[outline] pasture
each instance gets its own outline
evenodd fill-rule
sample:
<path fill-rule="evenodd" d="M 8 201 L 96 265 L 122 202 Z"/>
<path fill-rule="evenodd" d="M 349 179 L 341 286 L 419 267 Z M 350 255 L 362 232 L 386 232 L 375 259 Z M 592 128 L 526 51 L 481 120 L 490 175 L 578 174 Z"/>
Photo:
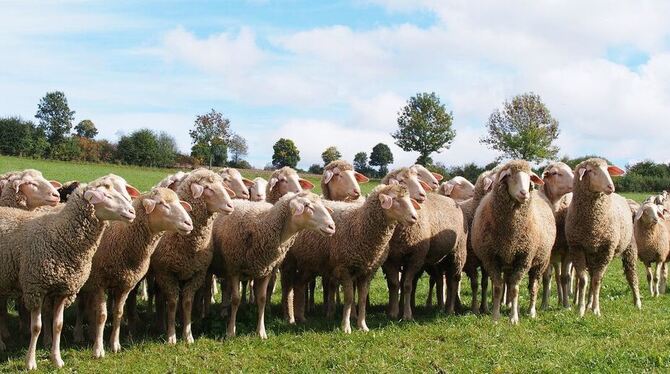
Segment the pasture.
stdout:
<path fill-rule="evenodd" d="M 254 306 L 243 306 L 238 317 L 238 337 L 225 340 L 225 320 L 218 316 L 218 308 L 214 308 L 206 319 L 195 324 L 196 343 L 188 347 L 180 341 L 175 347 L 165 345 L 164 336 L 153 329 L 153 316 L 141 312 L 142 327 L 129 342 L 127 331 L 122 330 L 123 351 L 119 354 L 110 353 L 102 360 L 93 360 L 90 345 L 79 346 L 72 344 L 73 308 L 67 310 L 63 344 L 64 372 L 192 372 L 205 370 L 220 372 L 369 372 L 427 371 L 436 372 L 530 372 L 545 371 L 578 372 L 664 371 L 670 369 L 670 320 L 666 314 L 670 307 L 670 294 L 654 299 L 650 298 L 644 270 L 638 262 L 638 273 L 643 305 L 642 311 L 637 311 L 632 304 L 632 297 L 624 278 L 620 260 L 614 260 L 607 272 L 601 295 L 602 318 L 589 314 L 583 319 L 578 318 L 575 311 L 558 309 L 554 293 L 549 311 L 538 311 L 538 318 L 532 321 L 526 314 L 528 294 L 524 287 L 521 293 L 522 316 L 520 326 L 511 326 L 505 318 L 495 325 L 489 316 L 460 315 L 450 316 L 431 308 L 419 307 L 414 322 L 390 322 L 384 313 L 387 296 L 386 283 L 380 271 L 374 279 L 370 294 L 372 308 L 368 317 L 369 333 L 356 331 L 350 336 L 339 331 L 340 319 L 328 320 L 322 317 L 319 308 L 305 325 L 290 326 L 282 320 L 279 305 L 279 289 L 274 295 L 271 314 L 266 319 L 269 340 L 263 342 L 255 336 L 256 315 Z M 0 172 L 31 167 L 41 170 L 47 178 L 65 181 L 74 179 L 86 181 L 111 172 L 122 176 L 141 190 L 146 190 L 173 170 L 33 160 L 0 156 Z M 17 331 L 18 321 L 13 311 L 10 326 L 14 338 L 8 342 L 8 351 L 0 353 L 0 372 L 23 370 L 27 337 Z M 54 371 L 47 350 L 38 351 L 38 368 L 44 372 Z M 426 297 L 427 283 L 425 276 L 417 289 L 417 304 L 422 305 Z M 461 289 L 464 304 L 470 303 L 469 283 L 465 277 Z M 242 171 L 245 177 L 268 176 L 266 171 Z M 639 201 L 645 198 L 644 194 L 626 195 Z M 377 183 L 362 185 L 364 194 Z M 318 176 L 307 176 L 318 188 Z M 321 291 L 317 295 L 317 304 L 321 301 Z"/>

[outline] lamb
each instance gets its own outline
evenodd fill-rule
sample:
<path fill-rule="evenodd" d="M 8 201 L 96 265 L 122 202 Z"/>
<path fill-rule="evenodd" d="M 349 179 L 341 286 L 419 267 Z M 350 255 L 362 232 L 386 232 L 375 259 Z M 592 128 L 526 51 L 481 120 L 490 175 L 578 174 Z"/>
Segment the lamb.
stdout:
<path fill-rule="evenodd" d="M 637 250 L 633 240 L 633 223 L 630 217 L 630 209 L 625 199 L 614 192 L 615 188 L 610 176 L 623 175 L 624 171 L 615 166 L 608 166 L 605 160 L 591 157 L 576 166 L 573 190 L 573 198 L 566 217 L 566 236 L 573 263 L 578 276 L 579 315 L 584 316 L 586 309 L 586 292 L 587 270 L 591 280 L 590 294 L 592 311 L 597 317 L 601 314 L 599 300 L 600 287 L 605 270 L 615 255 L 621 255 L 627 280 L 632 291 L 635 307 L 641 308 L 636 269 Z"/>
<path fill-rule="evenodd" d="M 212 259 L 212 252 L 209 244 L 211 237 L 212 223 L 217 213 L 226 214 L 232 213 L 234 209 L 231 198 L 234 194 L 224 186 L 222 178 L 214 172 L 204 169 L 199 169 L 190 173 L 177 187 L 177 195 L 192 206 L 191 216 L 193 223 L 193 229 L 189 236 L 171 232 L 165 234 L 158 244 L 151 258 L 150 267 L 156 282 L 167 303 L 168 310 L 167 331 L 167 344 L 176 344 L 175 320 L 176 316 L 177 303 L 181 297 L 183 324 L 183 337 L 187 344 L 194 342 L 191 330 L 191 313 L 195 294 L 204 284 L 208 268 Z"/>
<path fill-rule="evenodd" d="M 59 182 L 46 180 L 38 170 L 28 169 L 20 172 L 15 172 L 11 175 L 6 177 L 0 198 L 0 206 L 4 207 L 17 208 L 25 210 L 33 210 L 44 205 L 55 206 L 60 200 L 57 189 L 62 186 Z"/>
<path fill-rule="evenodd" d="M 467 229 L 464 222 L 462 211 L 452 199 L 436 194 L 425 194 L 424 186 L 430 189 L 429 185 L 418 179 L 418 173 L 411 167 L 392 171 L 384 179 L 407 187 L 411 191 L 416 191 L 414 195 L 410 192 L 410 197 L 421 200 L 422 208 L 418 215 L 417 225 L 396 227 L 389 245 L 390 247 L 388 257 L 382 267 L 386 277 L 389 291 L 388 315 L 395 320 L 399 313 L 398 291 L 402 280 L 403 311 L 402 320 L 412 320 L 412 303 L 415 280 L 424 267 L 431 268 L 432 272 L 442 274 L 440 261 L 444 261 L 448 275 L 449 285 L 447 308 L 450 313 L 454 313 L 456 295 L 461 272 L 466 260 L 466 247 Z M 441 297 L 443 284 L 439 284 L 438 289 Z M 444 300 L 439 296 L 440 307 Z"/>
<path fill-rule="evenodd" d="M 570 167 L 562 162 L 553 162 L 545 167 L 542 176 L 544 184 L 539 190 L 539 194 L 548 200 L 553 211 L 556 223 L 556 237 L 551 256 L 551 263 L 543 277 L 543 295 L 541 309 L 547 309 L 549 303 L 552 268 L 556 276 L 558 303 L 565 308 L 569 308 L 569 285 L 571 269 L 571 264 L 568 257 L 569 253 L 565 235 L 565 220 L 568 208 L 572 200 L 572 192 L 574 175 Z"/>
<path fill-rule="evenodd" d="M 119 332 L 125 302 L 129 294 L 146 273 L 149 267 L 149 260 L 164 231 L 176 232 L 182 235 L 188 235 L 194 226 L 188 212 L 192 209 L 188 203 L 180 200 L 175 192 L 166 188 L 154 188 L 150 192 L 143 194 L 132 203 L 136 213 L 136 218 L 130 226 L 119 222 L 112 223 L 103 235 L 101 243 L 93 258 L 91 275 L 84 285 L 78 297 L 79 310 L 75 332 L 76 340 L 83 341 L 83 328 L 82 324 L 85 311 L 89 311 L 91 327 L 94 331 L 94 357 L 101 358 L 105 355 L 103 343 L 103 330 L 107 315 L 107 307 L 104 294 L 109 294 L 113 299 L 113 322 L 110 343 L 112 352 L 120 352 Z"/>
<path fill-rule="evenodd" d="M 475 187 L 471 182 L 464 178 L 460 176 L 456 176 L 448 181 L 443 183 L 439 186 L 438 193 L 444 196 L 449 197 L 458 202 L 462 202 L 474 197 Z"/>
<path fill-rule="evenodd" d="M 253 185 L 249 187 L 250 201 L 265 201 L 266 197 L 265 193 L 268 182 L 264 178 L 260 177 L 256 177 L 253 181 Z"/>
<path fill-rule="evenodd" d="M 288 193 L 275 204 L 246 202 L 236 202 L 234 213 L 228 216 L 221 216 L 215 219 L 212 238 L 213 250 L 219 252 L 223 261 L 225 278 L 231 294 L 231 309 L 227 330 L 228 338 L 236 335 L 236 317 L 240 302 L 239 286 L 241 279 L 253 280 L 255 298 L 258 309 L 258 321 L 257 332 L 261 339 L 267 339 L 264 321 L 265 306 L 268 283 L 274 273 L 274 269 L 282 262 L 297 233 L 304 229 L 313 230 L 327 236 L 332 236 L 335 232 L 335 225 L 327 209 L 318 196 L 306 191 L 298 194 Z"/>
<path fill-rule="evenodd" d="M 366 183 L 370 180 L 362 174 L 355 171 L 353 167 L 349 162 L 342 160 L 331 161 L 324 169 L 321 181 L 321 188 L 324 199 L 335 201 L 355 201 L 361 197 L 361 192 L 359 183 Z"/>
<path fill-rule="evenodd" d="M 243 177 L 237 169 L 233 168 L 224 168 L 218 171 L 218 173 L 222 178 L 224 182 L 224 185 L 233 191 L 235 195 L 235 198 L 248 200 L 250 196 L 249 193 L 249 187 L 253 186 L 254 182 L 248 179 Z"/>
<path fill-rule="evenodd" d="M 119 177 L 110 174 L 77 189 L 63 209 L 57 213 L 45 214 L 37 212 L 22 212 L 22 223 L 13 230 L 0 233 L 0 261 L 7 265 L 0 278 L 0 296 L 4 297 L 21 292 L 26 307 L 31 313 L 31 338 L 26 360 L 27 370 L 36 369 L 35 349 L 42 325 L 41 316 L 42 305 L 46 298 L 53 303 L 53 335 L 51 358 L 54 364 L 59 368 L 64 365 L 60 352 L 60 335 L 63 324 L 63 311 L 73 300 L 90 273 L 92 258 L 108 221 L 115 220 L 130 222 L 136 217 L 131 202 L 131 196 L 139 195 L 138 191 Z"/>
<path fill-rule="evenodd" d="M 661 205 L 653 203 L 647 202 L 642 205 L 636 213 L 634 225 L 634 236 L 637 247 L 639 260 L 644 263 L 647 271 L 647 279 L 652 298 L 660 295 L 660 281 L 663 265 L 667 261 L 670 250 L 670 240 L 665 215 L 669 211 Z M 655 272 L 652 272 L 652 263 L 656 263 L 656 267 Z"/>
<path fill-rule="evenodd" d="M 509 162 L 499 169 L 492 192 L 486 195 L 477 208 L 473 222 L 471 239 L 474 252 L 481 261 L 492 279 L 494 289 L 493 318 L 496 322 L 500 317 L 500 308 L 504 282 L 507 286 L 507 292 L 512 303 L 510 320 L 512 324 L 518 324 L 519 320 L 518 310 L 519 286 L 522 277 L 528 272 L 529 282 L 530 304 L 529 313 L 532 319 L 536 317 L 536 300 L 539 281 L 549 264 L 551 251 L 556 235 L 555 219 L 549 204 L 535 191 L 530 191 L 531 183 L 542 185 L 543 181 L 533 173 L 528 162 L 519 160 Z"/>
<path fill-rule="evenodd" d="M 324 275 L 333 280 L 329 284 L 331 295 L 335 293 L 337 285 L 341 284 L 344 290 L 344 307 L 342 319 L 342 328 L 345 333 L 351 333 L 350 320 L 355 283 L 358 289 L 357 327 L 368 332 L 366 321 L 366 301 L 371 279 L 388 254 L 388 245 L 397 224 L 411 225 L 417 222 L 417 209 L 421 209 L 418 203 L 410 198 L 406 187 L 399 185 L 387 185 L 381 184 L 372 191 L 363 203 L 326 202 L 326 205 L 334 210 L 332 216 L 338 231 L 331 237 L 325 237 L 310 231 L 304 231 L 299 234 L 282 265 L 282 285 L 287 297 L 289 316 L 289 322 L 305 321 L 304 311 L 305 303 L 304 297 L 306 283 L 316 275 Z M 293 306 L 292 294 L 295 294 L 295 306 Z"/>
<path fill-rule="evenodd" d="M 303 191 L 303 189 L 310 190 L 314 187 L 312 183 L 305 179 L 300 178 L 295 170 L 287 166 L 273 172 L 270 177 L 266 190 L 266 201 L 272 204 L 276 203 L 282 196 L 289 192 L 299 193 Z"/>

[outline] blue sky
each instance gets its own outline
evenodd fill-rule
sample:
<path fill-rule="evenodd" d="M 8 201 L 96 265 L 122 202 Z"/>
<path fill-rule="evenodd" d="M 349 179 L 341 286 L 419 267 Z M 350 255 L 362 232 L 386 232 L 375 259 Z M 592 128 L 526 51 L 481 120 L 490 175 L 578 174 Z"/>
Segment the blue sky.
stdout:
<path fill-rule="evenodd" d="M 301 167 L 320 161 L 320 152 L 335 144 L 349 160 L 357 151 L 369 151 L 379 141 L 392 145 L 396 114 L 407 98 L 417 92 L 435 91 L 453 114 L 457 136 L 451 148 L 433 156 L 446 164 L 486 163 L 498 155 L 478 143 L 490 112 L 515 94 L 530 91 L 540 94 L 562 127 L 558 143 L 565 155 L 601 154 L 622 164 L 647 158 L 670 162 L 666 148 L 670 141 L 667 120 L 670 116 L 670 3 L 662 1 L 622 2 L 563 2 L 414 0 L 291 1 L 254 0 L 250 1 L 113 1 L 3 1 L 0 9 L 0 115 L 19 115 L 32 120 L 39 100 L 49 90 L 64 90 L 77 119 L 93 119 L 105 138 L 116 140 L 119 135 L 144 127 L 167 131 L 175 136 L 183 152 L 191 148 L 188 132 L 196 115 L 215 109 L 230 117 L 233 130 L 248 138 L 251 164 L 261 167 L 271 161 L 272 145 L 280 136 L 294 139 L 301 151 Z M 397 165 L 412 163 L 418 155 L 392 146 Z"/>

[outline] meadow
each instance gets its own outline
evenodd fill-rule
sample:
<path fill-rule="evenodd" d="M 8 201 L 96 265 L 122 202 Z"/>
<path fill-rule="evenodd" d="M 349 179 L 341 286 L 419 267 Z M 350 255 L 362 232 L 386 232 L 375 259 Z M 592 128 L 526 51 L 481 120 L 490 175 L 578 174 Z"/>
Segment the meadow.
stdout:
<path fill-rule="evenodd" d="M 603 317 L 597 318 L 588 313 L 585 319 L 578 318 L 575 311 L 558 308 L 554 294 L 549 311 L 538 311 L 538 319 L 532 320 L 527 315 L 528 294 L 524 287 L 521 294 L 522 315 L 520 326 L 511 326 L 506 319 L 494 324 L 489 315 L 477 316 L 470 314 L 450 316 L 431 308 L 419 307 L 414 322 L 389 321 L 384 314 L 387 297 L 386 283 L 381 272 L 375 277 L 370 294 L 372 308 L 369 312 L 368 322 L 371 332 L 355 331 L 350 336 L 341 333 L 339 318 L 328 320 L 321 316 L 319 307 L 304 325 L 290 326 L 282 320 L 279 305 L 279 289 L 275 294 L 270 315 L 266 317 L 269 340 L 263 342 L 255 336 L 255 306 L 244 306 L 238 317 L 238 338 L 225 339 L 225 320 L 218 316 L 216 307 L 206 319 L 194 324 L 196 342 L 190 347 L 179 341 L 177 346 L 166 346 L 164 335 L 153 330 L 153 316 L 145 314 L 140 304 L 142 325 L 130 340 L 126 331 L 122 331 L 122 353 L 108 353 L 105 359 L 93 360 L 90 345 L 76 345 L 72 343 L 73 307 L 67 311 L 62 347 L 66 365 L 61 372 L 262 372 L 397 372 L 401 371 L 422 372 L 645 372 L 670 370 L 670 320 L 666 314 L 670 307 L 670 295 L 650 298 L 643 266 L 637 263 L 643 304 L 642 311 L 635 310 L 618 258 L 608 269 L 601 293 Z M 141 190 L 146 190 L 173 170 L 33 160 L 0 156 L 0 172 L 32 167 L 41 170 L 47 178 L 63 181 L 76 179 L 86 181 L 111 172 L 122 176 Z M 14 337 L 8 341 L 8 350 L 0 353 L 0 372 L 23 370 L 28 338 L 17 331 L 17 317 L 13 312 L 10 325 Z M 38 366 L 42 372 L 54 371 L 46 349 L 38 350 Z M 427 290 L 427 282 L 424 276 L 418 287 L 417 303 L 423 305 Z M 462 296 L 465 305 L 470 301 L 469 281 L 464 277 Z M 242 171 L 246 177 L 267 176 L 267 171 Z M 647 194 L 625 194 L 636 200 L 642 201 Z M 318 189 L 318 176 L 307 176 Z M 364 193 L 374 186 L 374 182 L 364 186 Z M 322 294 L 317 291 L 317 304 Z"/>

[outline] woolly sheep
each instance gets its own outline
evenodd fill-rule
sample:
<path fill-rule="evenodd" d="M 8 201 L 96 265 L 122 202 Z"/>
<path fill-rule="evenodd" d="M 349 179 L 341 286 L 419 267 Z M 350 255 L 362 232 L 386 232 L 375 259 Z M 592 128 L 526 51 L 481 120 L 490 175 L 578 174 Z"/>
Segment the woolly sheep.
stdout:
<path fill-rule="evenodd" d="M 0 273 L 0 295 L 5 296 L 21 292 L 26 307 L 31 313 L 31 338 L 26 360 L 27 370 L 36 369 L 35 349 L 42 325 L 41 316 L 42 305 L 46 297 L 53 302 L 53 335 L 51 358 L 54 364 L 60 368 L 63 364 L 60 353 L 60 334 L 62 330 L 64 308 L 70 304 L 90 273 L 92 257 L 98 245 L 107 221 L 116 220 L 131 222 L 136 216 L 131 204 L 131 196 L 139 195 L 138 191 L 119 177 L 110 174 L 77 189 L 63 209 L 57 213 L 45 214 L 26 212 L 34 217 L 24 220 L 15 230 L 0 233 L 0 260 L 7 268 Z"/>
<path fill-rule="evenodd" d="M 471 198 L 475 193 L 475 186 L 468 180 L 460 176 L 456 176 L 445 182 L 441 184 L 437 191 L 441 195 L 449 197 L 457 201 L 458 202 L 462 202 Z"/>
<path fill-rule="evenodd" d="M 578 276 L 579 315 L 584 316 L 586 309 L 586 292 L 587 270 L 591 280 L 590 294 L 592 311 L 595 315 L 600 316 L 599 294 L 605 270 L 615 255 L 621 255 L 627 280 L 632 291 L 635 306 L 641 308 L 636 269 L 637 251 L 633 241 L 633 224 L 630 214 L 630 208 L 624 198 L 614 192 L 615 188 L 610 176 L 616 176 L 624 174 L 623 170 L 615 166 L 609 166 L 603 159 L 591 158 L 576 165 L 573 189 L 573 199 L 568 209 L 566 220 L 566 236 L 574 267 Z"/>
<path fill-rule="evenodd" d="M 234 209 L 228 190 L 223 184 L 222 178 L 214 172 L 204 169 L 199 169 L 192 172 L 183 180 L 179 184 L 176 192 L 180 199 L 189 203 L 193 207 L 190 213 L 193 223 L 193 229 L 189 236 L 171 232 L 165 233 L 152 255 L 150 267 L 159 288 L 167 303 L 167 344 L 176 344 L 175 322 L 177 306 L 177 302 L 181 299 L 183 323 L 183 337 L 187 344 L 194 342 L 191 330 L 191 314 L 195 293 L 203 286 L 212 257 L 212 252 L 209 244 L 211 237 L 212 223 L 217 213 L 226 214 L 232 213 Z"/>
<path fill-rule="evenodd" d="M 176 191 L 178 186 L 189 174 L 181 171 L 178 171 L 176 174 L 169 175 L 158 183 L 155 187 L 160 187 L 172 189 L 174 191 Z"/>
<path fill-rule="evenodd" d="M 250 201 L 265 201 L 266 197 L 265 193 L 268 182 L 264 178 L 260 177 L 256 177 L 253 181 L 253 185 L 249 187 Z"/>
<path fill-rule="evenodd" d="M 4 185 L 0 199 L 0 206 L 5 207 L 17 208 L 25 210 L 33 210 L 44 205 L 53 206 L 57 205 L 60 200 L 57 189 L 62 186 L 59 182 L 46 180 L 38 170 L 28 169 L 21 172 L 15 172 L 8 176 L 2 184 Z"/>
<path fill-rule="evenodd" d="M 132 203 L 136 213 L 136 218 L 130 225 L 117 222 L 111 224 L 104 233 L 100 244 L 93 258 L 91 275 L 84 285 L 78 297 L 79 310 L 75 332 L 76 341 L 83 341 L 83 323 L 84 312 L 89 312 L 89 323 L 94 332 L 94 357 L 99 358 L 104 357 L 103 331 L 107 315 L 107 307 L 104 295 L 109 294 L 113 301 L 112 330 L 110 337 L 110 345 L 112 352 L 120 352 L 119 332 L 125 302 L 130 292 L 145 275 L 148 269 L 150 258 L 164 231 L 177 232 L 182 235 L 188 235 L 194 226 L 188 213 L 191 209 L 189 204 L 180 200 L 175 192 L 166 188 L 154 188 L 150 192 L 143 194 Z"/>
<path fill-rule="evenodd" d="M 417 171 L 417 173 L 420 179 L 426 183 L 427 183 L 431 190 L 438 190 L 439 186 L 439 182 L 444 178 L 441 174 L 429 171 L 427 168 L 420 164 L 416 164 L 410 167 Z"/>
<path fill-rule="evenodd" d="M 70 195 L 79 187 L 80 183 L 79 181 L 70 181 L 63 183 L 61 187 L 57 189 L 60 197 L 60 202 L 63 203 L 67 202 L 67 200 L 69 196 Z"/>
<path fill-rule="evenodd" d="M 335 201 L 356 201 L 361 195 L 359 183 L 366 183 L 370 180 L 362 174 L 355 171 L 352 165 L 348 162 L 344 160 L 337 160 L 331 162 L 325 166 L 321 180 L 321 188 L 324 199 Z"/>
<path fill-rule="evenodd" d="M 335 232 L 335 224 L 318 196 L 306 191 L 298 194 L 289 193 L 284 196 L 274 205 L 267 203 L 235 202 L 235 210 L 231 215 L 218 217 L 214 223 L 212 239 L 213 250 L 219 252 L 223 261 L 225 278 L 231 294 L 231 310 L 227 330 L 227 337 L 235 336 L 236 315 L 240 303 L 239 286 L 241 279 L 253 280 L 255 298 L 258 309 L 258 319 L 257 332 L 261 339 L 267 339 L 264 321 L 265 306 L 268 283 L 276 267 L 280 264 L 298 232 L 304 229 L 310 229 L 331 237 Z"/>
<path fill-rule="evenodd" d="M 248 179 L 243 177 L 237 169 L 228 167 L 222 169 L 217 172 L 222 178 L 225 186 L 232 190 L 234 194 L 233 198 L 248 200 L 250 196 L 249 193 L 249 187 L 253 186 L 254 182 Z"/>
<path fill-rule="evenodd" d="M 295 170 L 287 166 L 273 172 L 270 177 L 266 190 L 266 201 L 272 204 L 276 203 L 282 196 L 289 192 L 300 193 L 305 189 L 310 190 L 314 187 L 312 183 L 305 179 L 300 178 Z"/>
<path fill-rule="evenodd" d="M 529 278 L 530 306 L 529 311 L 532 319 L 536 316 L 536 298 L 540 279 L 549 264 L 551 251 L 556 235 L 555 219 L 547 201 L 538 195 L 536 191 L 531 191 L 531 183 L 542 185 L 543 181 L 533 173 L 528 162 L 519 160 L 507 162 L 498 172 L 491 193 L 487 194 L 477 208 L 473 222 L 471 239 L 474 252 L 482 262 L 492 279 L 494 290 L 493 318 L 496 322 L 500 317 L 500 306 L 504 282 L 512 304 L 510 320 L 513 325 L 519 323 L 518 300 L 519 284 L 523 276 L 527 273 Z"/>
<path fill-rule="evenodd" d="M 323 202 L 327 206 L 334 210 L 332 216 L 337 228 L 336 233 L 331 237 L 326 237 L 310 231 L 304 231 L 299 234 L 282 265 L 282 288 L 289 312 L 289 322 L 304 321 L 305 293 L 306 283 L 316 275 L 325 275 L 331 279 L 329 294 L 334 295 L 338 283 L 342 285 L 344 292 L 344 307 L 342 319 L 342 328 L 345 333 L 351 333 L 350 319 L 355 285 L 358 289 L 358 302 L 357 327 L 368 332 L 366 321 L 366 301 L 371 279 L 388 254 L 388 245 L 397 224 L 410 225 L 416 223 L 419 204 L 410 199 L 405 186 L 381 184 L 372 191 L 363 203 Z"/>
<path fill-rule="evenodd" d="M 654 203 L 647 202 L 642 205 L 636 213 L 634 224 L 634 236 L 639 258 L 645 265 L 647 273 L 647 279 L 649 286 L 651 297 L 659 296 L 660 292 L 660 281 L 663 264 L 667 261 L 668 255 L 670 251 L 670 241 L 665 215 L 669 212 L 662 205 L 658 205 Z M 652 271 L 652 263 L 656 263 L 656 267 L 655 272 Z"/>

